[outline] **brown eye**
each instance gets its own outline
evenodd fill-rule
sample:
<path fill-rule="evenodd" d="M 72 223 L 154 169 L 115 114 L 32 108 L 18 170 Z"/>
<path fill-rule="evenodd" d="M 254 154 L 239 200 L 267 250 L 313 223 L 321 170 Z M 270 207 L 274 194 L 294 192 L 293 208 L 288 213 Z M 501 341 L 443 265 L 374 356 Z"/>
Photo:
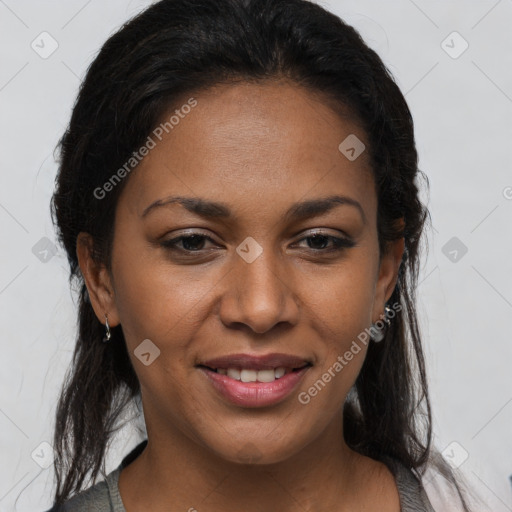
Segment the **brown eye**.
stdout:
<path fill-rule="evenodd" d="M 342 238 L 322 233 L 317 233 L 303 238 L 298 242 L 307 241 L 307 249 L 310 249 L 314 252 L 329 252 L 338 251 L 355 246 L 355 242 L 347 238 Z"/>
<path fill-rule="evenodd" d="M 205 235 L 197 234 L 181 236 L 168 240 L 162 242 L 161 245 L 166 248 L 173 250 L 176 250 L 184 252 L 196 252 L 200 251 L 204 249 L 204 245 L 207 240 L 213 242 L 213 240 Z M 179 245 L 181 242 L 181 248 Z"/>
<path fill-rule="evenodd" d="M 317 234 L 310 237 L 305 238 L 307 239 L 309 248 L 316 249 L 325 249 L 327 245 L 328 247 L 329 241 L 329 237 L 325 235 L 319 235 Z"/>

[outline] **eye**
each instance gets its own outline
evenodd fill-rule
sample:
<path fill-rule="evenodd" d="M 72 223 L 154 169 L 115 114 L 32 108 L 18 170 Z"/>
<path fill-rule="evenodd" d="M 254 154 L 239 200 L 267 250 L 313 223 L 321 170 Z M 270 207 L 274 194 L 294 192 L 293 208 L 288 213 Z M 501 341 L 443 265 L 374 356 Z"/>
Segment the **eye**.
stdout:
<path fill-rule="evenodd" d="M 355 246 L 355 242 L 349 238 L 335 237 L 335 236 L 320 232 L 316 232 L 308 236 L 303 238 L 298 242 L 306 241 L 307 245 L 306 249 L 310 249 L 314 252 L 326 253 L 333 252 L 337 252 Z M 329 246 L 329 241 L 332 244 Z"/>
<path fill-rule="evenodd" d="M 209 241 L 215 243 L 211 238 L 205 235 L 201 234 L 192 234 L 188 235 L 184 235 L 171 239 L 161 242 L 162 246 L 169 249 L 184 252 L 198 252 L 205 249 L 204 248 L 205 241 Z"/>
<path fill-rule="evenodd" d="M 339 252 L 347 248 L 355 246 L 355 242 L 349 238 L 337 237 L 321 232 L 316 232 L 299 240 L 297 244 L 306 241 L 307 247 L 302 246 L 301 248 L 308 249 L 315 253 L 325 254 L 326 253 Z M 211 237 L 200 233 L 192 233 L 185 235 L 181 235 L 172 239 L 162 241 L 161 246 L 167 249 L 185 254 L 198 253 L 209 248 L 204 246 L 208 241 L 215 245 L 217 245 Z"/>

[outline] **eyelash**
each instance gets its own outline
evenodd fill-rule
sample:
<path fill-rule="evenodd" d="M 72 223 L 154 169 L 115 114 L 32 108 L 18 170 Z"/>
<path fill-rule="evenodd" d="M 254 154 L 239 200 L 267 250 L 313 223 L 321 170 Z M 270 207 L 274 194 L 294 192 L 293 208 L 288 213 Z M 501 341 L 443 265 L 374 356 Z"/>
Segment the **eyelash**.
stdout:
<path fill-rule="evenodd" d="M 345 249 L 350 248 L 355 246 L 355 242 L 348 238 L 337 237 L 319 232 L 315 232 L 308 236 L 300 239 L 299 242 L 317 237 L 321 239 L 324 238 L 332 241 L 333 246 L 329 249 L 322 248 L 320 249 L 306 248 L 316 254 L 326 254 L 343 251 Z M 187 235 L 182 235 L 178 237 L 161 242 L 161 245 L 168 250 L 181 252 L 187 255 L 198 254 L 204 249 L 190 250 L 178 247 L 177 246 L 181 241 L 193 238 L 205 239 L 215 244 L 215 241 L 209 236 L 199 233 L 194 233 Z"/>

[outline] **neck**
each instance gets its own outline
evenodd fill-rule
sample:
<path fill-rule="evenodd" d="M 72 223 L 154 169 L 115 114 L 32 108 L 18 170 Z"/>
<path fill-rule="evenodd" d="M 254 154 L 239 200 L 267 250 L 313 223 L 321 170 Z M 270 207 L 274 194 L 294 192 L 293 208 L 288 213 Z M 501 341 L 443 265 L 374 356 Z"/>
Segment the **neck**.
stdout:
<path fill-rule="evenodd" d="M 175 510 L 194 511 L 204 510 L 230 512 L 239 511 L 242 503 L 245 512 L 269 510 L 291 511 L 301 507 L 305 510 L 328 510 L 327 504 L 336 505 L 336 510 L 346 510 L 340 504 L 340 497 L 346 505 L 356 499 L 356 468 L 362 457 L 347 446 L 343 438 L 342 416 L 340 413 L 315 440 L 300 451 L 281 461 L 269 464 L 250 463 L 252 456 L 254 461 L 257 448 L 248 443 L 244 454 L 248 463 L 234 462 L 227 460 L 176 429 L 162 428 L 148 424 L 148 444 L 145 450 L 135 461 L 122 471 L 119 484 L 122 498 L 127 510 L 168 510 L 171 504 Z"/>

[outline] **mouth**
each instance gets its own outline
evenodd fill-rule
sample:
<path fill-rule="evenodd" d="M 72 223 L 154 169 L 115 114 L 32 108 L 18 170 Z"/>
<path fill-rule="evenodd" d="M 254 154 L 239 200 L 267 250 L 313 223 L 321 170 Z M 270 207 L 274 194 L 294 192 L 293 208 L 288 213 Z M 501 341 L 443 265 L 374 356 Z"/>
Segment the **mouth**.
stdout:
<path fill-rule="evenodd" d="M 273 368 L 265 368 L 259 369 L 235 367 L 214 368 L 203 365 L 199 365 L 197 366 L 224 376 L 226 376 L 234 380 L 240 381 L 245 383 L 254 382 L 269 383 L 279 379 L 290 373 L 299 371 L 307 367 L 312 366 L 311 363 L 305 363 L 301 366 L 297 367 L 285 367 L 281 366 Z"/>
<path fill-rule="evenodd" d="M 224 368 L 207 366 L 202 364 L 197 366 L 199 373 L 203 375 L 215 393 L 227 402 L 238 407 L 247 408 L 258 408 L 274 406 L 291 397 L 313 364 L 307 363 L 302 366 L 296 368 L 279 366 L 275 368 L 264 368 L 259 370 L 252 368 L 232 367 Z"/>
<path fill-rule="evenodd" d="M 304 358 L 285 354 L 270 354 L 263 356 L 243 354 L 235 354 L 201 362 L 195 366 L 206 378 L 207 382 L 213 387 L 214 391 L 230 403 L 240 407 L 250 408 L 265 407 L 277 404 L 291 396 L 308 371 L 313 365 L 312 361 Z"/>

